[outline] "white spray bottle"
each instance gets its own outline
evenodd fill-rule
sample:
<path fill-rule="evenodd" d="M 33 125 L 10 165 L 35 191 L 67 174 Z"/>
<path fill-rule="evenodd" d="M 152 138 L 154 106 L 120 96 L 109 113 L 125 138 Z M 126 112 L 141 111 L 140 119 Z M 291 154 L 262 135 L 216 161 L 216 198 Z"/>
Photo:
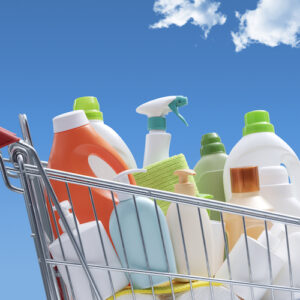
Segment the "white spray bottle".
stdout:
<path fill-rule="evenodd" d="M 188 126 L 187 122 L 182 115 L 178 112 L 178 107 L 184 106 L 188 104 L 188 98 L 181 96 L 169 96 L 156 99 L 145 103 L 139 106 L 136 110 L 137 113 L 147 115 L 148 119 L 148 128 L 149 132 L 146 136 L 145 150 L 144 157 L 144 161 L 143 165 L 144 167 L 159 161 L 169 158 L 169 151 L 171 138 L 171 134 L 166 132 L 166 120 L 165 116 L 170 112 L 173 112 Z"/>

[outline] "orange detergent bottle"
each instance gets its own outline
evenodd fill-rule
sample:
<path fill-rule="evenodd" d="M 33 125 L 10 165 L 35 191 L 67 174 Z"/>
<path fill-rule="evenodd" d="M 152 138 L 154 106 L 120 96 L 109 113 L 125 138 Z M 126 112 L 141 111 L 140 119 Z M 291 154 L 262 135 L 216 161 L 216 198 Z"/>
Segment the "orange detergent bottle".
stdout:
<path fill-rule="evenodd" d="M 48 163 L 48 167 L 54 169 L 94 177 L 96 177 L 90 165 L 89 156 L 97 157 L 97 164 L 101 165 L 103 175 L 102 179 L 110 179 L 117 174 L 128 169 L 128 167 L 117 152 L 100 136 L 97 133 L 89 123 L 84 111 L 80 110 L 63 114 L 53 118 L 54 138 L 53 143 Z M 69 183 L 68 186 L 75 213 L 80 223 L 84 223 L 95 220 L 95 217 L 88 187 Z M 98 219 L 102 222 L 109 235 L 109 220 L 113 207 L 113 203 L 112 196 L 110 191 L 97 188 L 91 188 L 93 198 Z M 57 180 L 50 180 L 59 202 L 69 199 L 68 190 L 65 183 Z M 47 201 L 50 218 L 55 238 L 57 238 L 57 234 L 49 205 L 49 201 Z M 59 229 L 59 233 L 63 234 L 59 225 L 57 212 L 55 216 Z M 136 184 L 132 176 L 130 176 L 130 184 Z M 116 205 L 118 202 L 117 197 L 115 196 Z"/>

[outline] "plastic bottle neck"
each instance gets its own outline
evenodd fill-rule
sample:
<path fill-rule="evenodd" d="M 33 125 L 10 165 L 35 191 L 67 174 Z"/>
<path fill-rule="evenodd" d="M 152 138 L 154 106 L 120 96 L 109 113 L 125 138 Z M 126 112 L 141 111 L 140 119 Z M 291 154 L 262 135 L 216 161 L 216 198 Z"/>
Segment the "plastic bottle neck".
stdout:
<path fill-rule="evenodd" d="M 149 117 L 148 120 L 148 129 L 149 131 L 154 130 L 160 130 L 165 131 L 166 129 L 166 118 L 163 116 L 158 116 L 156 117 Z"/>
<path fill-rule="evenodd" d="M 150 134 L 154 134 L 161 133 L 162 134 L 167 132 L 164 130 L 155 130 L 153 129 L 149 131 Z"/>
<path fill-rule="evenodd" d="M 92 123 L 99 123 L 104 124 L 104 121 L 101 119 L 90 119 L 89 122 Z"/>

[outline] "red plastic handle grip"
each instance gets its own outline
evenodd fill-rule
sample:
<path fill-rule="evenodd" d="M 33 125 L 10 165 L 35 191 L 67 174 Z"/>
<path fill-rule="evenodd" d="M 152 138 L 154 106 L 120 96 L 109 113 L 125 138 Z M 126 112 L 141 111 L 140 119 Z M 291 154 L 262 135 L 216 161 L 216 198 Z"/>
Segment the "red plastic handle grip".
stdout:
<path fill-rule="evenodd" d="M 21 139 L 17 137 L 16 134 L 9 131 L 1 127 L 0 128 L 0 148 L 2 148 L 6 146 L 19 141 Z"/>

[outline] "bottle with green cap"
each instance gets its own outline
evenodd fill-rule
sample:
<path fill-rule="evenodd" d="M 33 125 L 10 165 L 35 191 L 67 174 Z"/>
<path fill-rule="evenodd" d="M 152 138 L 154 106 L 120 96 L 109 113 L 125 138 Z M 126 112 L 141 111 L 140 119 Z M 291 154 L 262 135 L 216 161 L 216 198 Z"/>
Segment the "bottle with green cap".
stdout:
<path fill-rule="evenodd" d="M 208 133 L 202 136 L 200 154 L 201 152 L 201 158 L 196 165 L 194 169 L 196 173 L 195 180 L 199 193 L 207 193 L 213 195 L 213 200 L 225 201 L 224 189 L 223 184 L 223 171 L 227 156 L 224 144 L 221 141 L 221 139 L 217 133 Z M 215 211 L 210 211 L 210 219 L 218 221 L 220 220 L 220 216 L 219 212 Z"/>
<path fill-rule="evenodd" d="M 148 118 L 148 128 L 149 132 L 146 136 L 145 150 L 144 157 L 144 161 L 143 166 L 145 167 L 152 164 L 163 160 L 169 158 L 169 153 L 171 137 L 171 134 L 166 132 L 166 115 L 171 112 L 174 112 L 177 117 L 187 126 L 187 123 L 183 116 L 179 112 L 178 108 L 188 104 L 187 98 L 182 96 L 168 96 L 152 100 L 147 102 L 139 106 L 136 110 L 137 113 L 146 115 Z"/>
<path fill-rule="evenodd" d="M 274 125 L 270 121 L 269 112 L 262 110 L 257 110 L 245 113 L 245 126 L 243 129 L 243 136 L 239 142 L 232 149 L 225 164 L 223 177 L 225 196 L 227 202 L 231 197 L 230 170 L 232 168 L 251 166 L 258 166 L 259 168 L 266 167 L 273 167 L 283 165 L 285 166 L 298 199 L 300 199 L 300 165 L 298 157 L 288 144 L 278 136 L 275 133 Z M 260 181 L 264 182 L 269 180 L 266 178 L 261 178 L 261 176 L 266 176 L 267 172 L 263 173 L 260 173 Z"/>
<path fill-rule="evenodd" d="M 129 169 L 133 169 L 137 168 L 135 160 L 131 152 L 126 144 L 120 136 L 110 127 L 103 122 L 103 114 L 100 110 L 100 106 L 98 101 L 96 97 L 87 96 L 75 99 L 74 104 L 74 110 L 83 110 L 92 126 L 102 138 L 112 146 L 118 153 L 127 165 Z M 89 162 L 91 166 L 98 166 L 97 161 L 92 161 L 98 159 L 93 156 L 89 156 Z M 96 175 L 102 170 L 93 170 Z"/>

